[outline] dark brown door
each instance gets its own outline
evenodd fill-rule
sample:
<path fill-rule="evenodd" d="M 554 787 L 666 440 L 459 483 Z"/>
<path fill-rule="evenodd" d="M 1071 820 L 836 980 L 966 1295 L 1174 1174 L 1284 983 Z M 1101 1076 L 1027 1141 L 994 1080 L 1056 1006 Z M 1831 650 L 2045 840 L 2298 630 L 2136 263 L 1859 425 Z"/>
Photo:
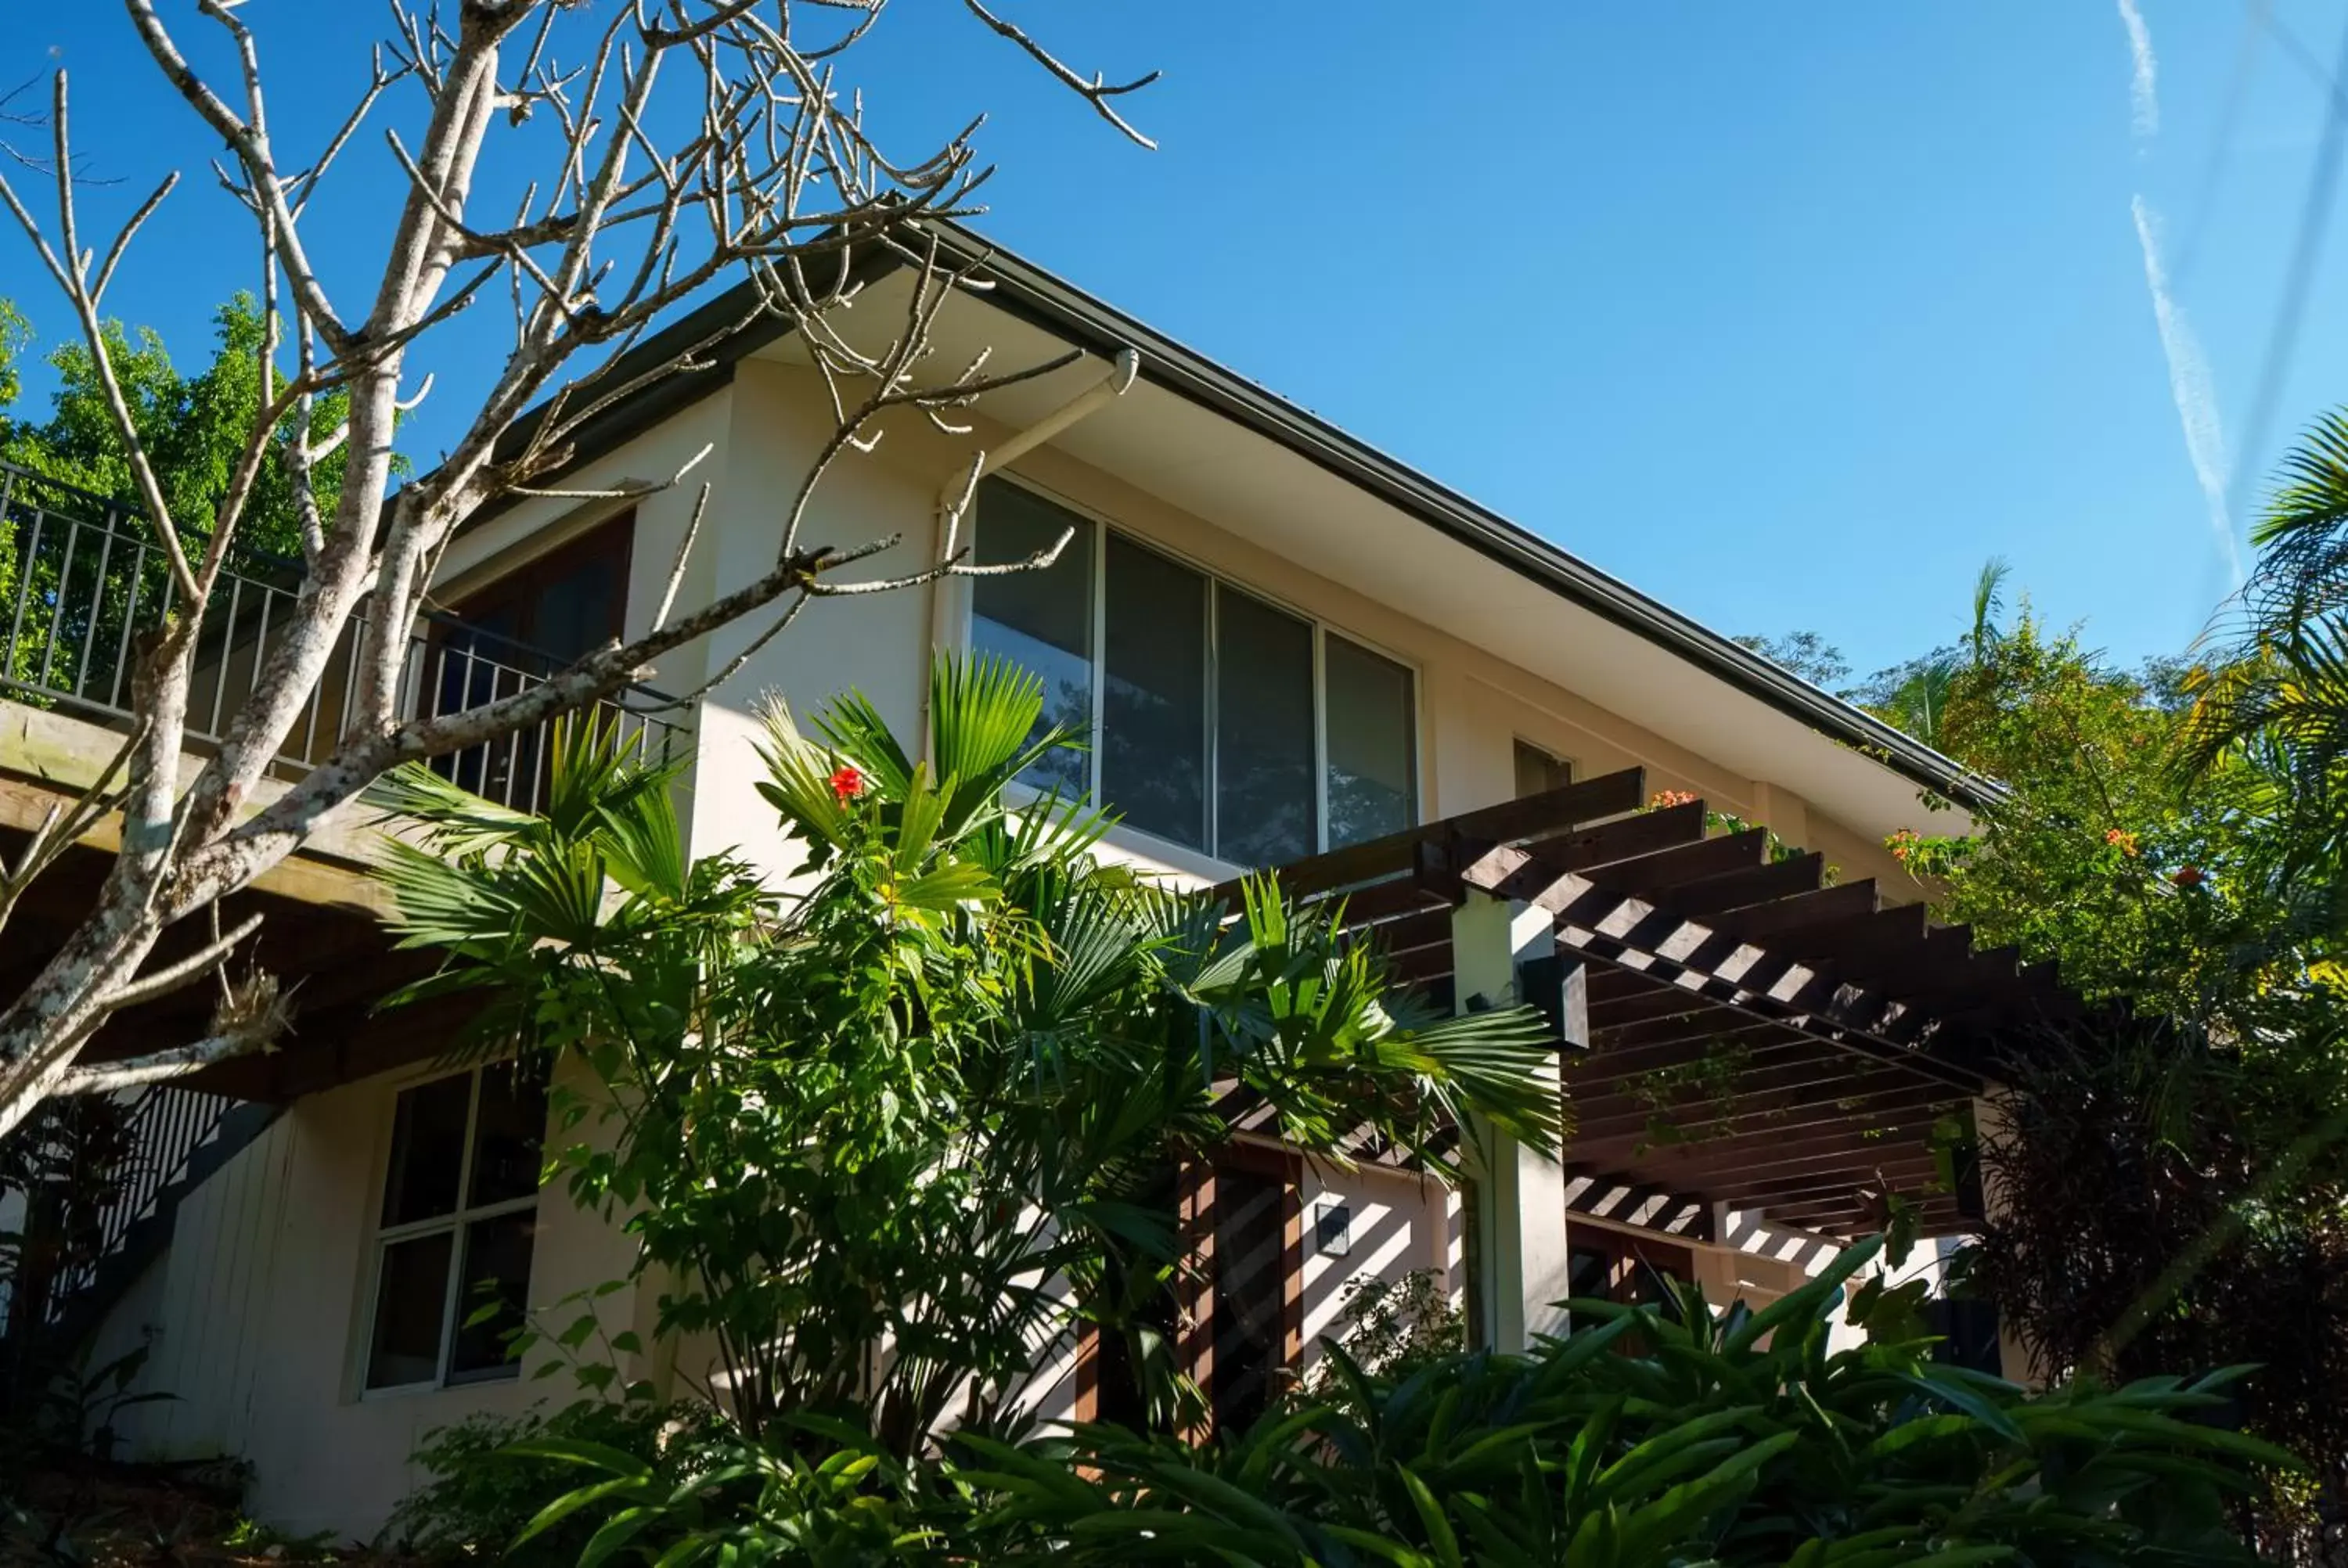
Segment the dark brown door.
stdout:
<path fill-rule="evenodd" d="M 1190 1251 L 1185 1368 L 1203 1394 L 1211 1431 L 1241 1432 L 1262 1416 L 1300 1366 L 1302 1345 L 1302 1160 L 1292 1153 L 1258 1145 L 1228 1145 L 1189 1173 L 1181 1208 Z"/>
<path fill-rule="evenodd" d="M 623 632 L 633 521 L 632 512 L 599 526 L 590 533 L 500 578 L 461 600 L 434 640 L 435 673 L 430 694 L 437 713 L 468 711 L 525 689 Z M 541 793 L 536 731 L 439 760 L 434 766 L 469 789 L 515 806 L 535 807 Z"/>
<path fill-rule="evenodd" d="M 1632 1235 L 1569 1219 L 1569 1296 L 1578 1298 L 1610 1301 L 1626 1305 L 1656 1304 L 1670 1309 L 1677 1298 L 1671 1286 L 1694 1279 L 1694 1254 L 1687 1246 Z M 1617 1344 L 1631 1355 L 1643 1353 L 1643 1341 L 1636 1336 L 1627 1336 Z"/>

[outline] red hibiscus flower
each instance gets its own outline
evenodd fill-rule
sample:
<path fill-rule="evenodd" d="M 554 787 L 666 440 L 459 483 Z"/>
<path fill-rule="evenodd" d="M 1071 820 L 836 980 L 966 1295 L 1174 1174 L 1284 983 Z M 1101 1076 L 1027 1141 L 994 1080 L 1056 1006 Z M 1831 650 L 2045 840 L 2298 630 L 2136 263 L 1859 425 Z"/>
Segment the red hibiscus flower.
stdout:
<path fill-rule="evenodd" d="M 855 766 L 843 764 L 831 774 L 828 782 L 838 801 L 844 805 L 863 794 L 868 787 L 868 780 Z"/>
<path fill-rule="evenodd" d="M 2173 874 L 2172 882 L 2180 888 L 2190 888 L 2201 885 L 2206 879 L 2205 874 L 2199 866 L 2188 864 Z"/>

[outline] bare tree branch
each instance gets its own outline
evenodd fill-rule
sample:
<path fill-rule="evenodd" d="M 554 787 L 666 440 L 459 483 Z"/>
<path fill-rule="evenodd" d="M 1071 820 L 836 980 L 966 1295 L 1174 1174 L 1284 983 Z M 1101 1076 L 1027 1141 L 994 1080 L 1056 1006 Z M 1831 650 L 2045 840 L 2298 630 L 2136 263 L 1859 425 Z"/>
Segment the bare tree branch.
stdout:
<path fill-rule="evenodd" d="M 1139 132 L 1117 113 L 1112 100 L 1145 88 L 1161 78 L 1162 72 L 1155 70 L 1123 84 L 1108 85 L 1097 73 L 1089 82 L 1051 55 L 1025 31 L 988 10 L 979 0 L 963 0 L 968 9 L 998 35 L 1016 44 L 1056 78 L 1086 98 L 1105 119 L 1142 148 L 1156 151 L 1158 143 Z"/>
<path fill-rule="evenodd" d="M 219 172 L 230 213 L 254 225 L 263 319 L 254 410 L 209 519 L 180 518 L 125 392 L 99 308 L 176 176 L 163 178 L 97 256 L 82 245 L 64 73 L 53 84 L 55 217 L 46 225 L 0 174 L 4 203 L 73 311 L 171 588 L 171 609 L 129 640 L 134 728 L 105 775 L 53 815 L 0 876 L 0 922 L 71 845 L 119 812 L 121 845 L 89 909 L 16 996 L 0 996 L 0 1134 L 46 1095 L 164 1081 L 273 1037 L 273 1026 L 211 1027 L 204 1040 L 107 1066 L 77 1067 L 81 1050 L 120 1009 L 218 974 L 252 922 L 157 970 L 147 968 L 163 932 L 252 882 L 390 766 L 510 738 L 566 712 L 619 700 L 636 714 L 698 702 L 789 628 L 811 600 L 884 593 L 979 571 L 961 547 L 958 507 L 939 550 L 911 569 L 853 577 L 892 539 L 837 550 L 801 544 L 813 497 L 837 467 L 873 450 L 897 418 L 964 436 L 974 402 L 1079 356 L 994 374 L 982 353 L 956 368 L 937 364 L 936 323 L 950 299 L 986 286 L 925 226 L 969 213 L 987 174 L 973 144 L 983 116 L 909 157 L 883 149 L 834 72 L 887 0 L 662 0 L 597 10 L 563 0 L 472 0 L 448 12 L 395 0 L 391 35 L 369 54 L 347 109 L 299 137 L 322 150 L 304 168 L 280 160 L 261 39 L 234 0 L 196 0 L 237 63 L 218 87 L 191 66 L 153 0 L 121 1 L 163 85 L 226 149 Z M 512 500 L 642 499 L 681 486 L 706 451 L 663 483 L 623 487 L 568 478 L 590 424 L 652 386 L 705 369 L 723 343 L 766 316 L 802 343 L 835 425 L 780 511 L 773 568 L 695 606 L 686 593 L 717 481 L 699 486 L 649 628 L 485 702 L 445 713 L 418 700 L 415 637 L 443 559 L 466 524 Z M 304 559 L 298 581 L 265 589 L 266 630 L 235 704 L 201 725 L 211 743 L 192 762 L 191 705 L 213 589 L 230 578 L 251 511 L 282 480 Z M 494 282 L 510 297 L 513 335 L 434 468 L 396 484 L 395 427 L 432 381 L 409 388 L 408 354 L 434 342 Z M 304 230 L 328 179 L 347 178 L 368 143 L 358 133 L 396 91 L 417 111 L 368 170 L 392 211 L 381 251 L 328 280 Z M 658 659 L 747 618 L 759 630 L 680 699 L 626 694 Z M 1085 80 L 1015 25 L 970 0 L 968 12 L 1145 147 L 1117 105 L 1148 81 Z M 912 282 L 903 317 L 877 338 L 841 325 L 877 255 L 901 261 Z M 646 354 L 663 326 L 726 282 L 746 284 L 744 309 L 689 343 Z M 492 153 L 527 163 L 520 202 L 486 216 L 472 187 Z M 328 691 L 343 704 L 313 744 Z M 307 769 L 279 788 L 294 753 Z"/>
<path fill-rule="evenodd" d="M 268 1048 L 242 1035 L 220 1035 L 139 1057 L 72 1069 L 59 1077 L 50 1092 L 57 1097 L 112 1092 L 185 1077 L 218 1063 Z"/>

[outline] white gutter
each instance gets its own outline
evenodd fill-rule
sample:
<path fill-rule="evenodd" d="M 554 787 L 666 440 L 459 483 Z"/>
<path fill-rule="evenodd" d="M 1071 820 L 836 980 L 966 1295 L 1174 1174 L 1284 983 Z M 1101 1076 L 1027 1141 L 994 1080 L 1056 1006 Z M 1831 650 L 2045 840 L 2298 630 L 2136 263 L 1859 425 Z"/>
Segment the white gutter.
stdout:
<path fill-rule="evenodd" d="M 1140 361 L 1138 353 L 1128 346 L 1118 351 L 1114 361 L 1093 384 L 993 447 L 980 452 L 972 466 L 958 471 L 941 485 L 934 509 L 942 561 L 954 546 L 949 542 L 949 529 L 966 530 L 970 520 L 961 515 L 973 501 L 979 482 L 1055 438 L 1123 395 L 1137 380 Z M 932 649 L 962 645 L 968 579 L 942 574 L 931 587 L 931 631 Z M 930 745 L 930 695 L 925 681 L 921 705 L 922 735 L 925 754 Z"/>

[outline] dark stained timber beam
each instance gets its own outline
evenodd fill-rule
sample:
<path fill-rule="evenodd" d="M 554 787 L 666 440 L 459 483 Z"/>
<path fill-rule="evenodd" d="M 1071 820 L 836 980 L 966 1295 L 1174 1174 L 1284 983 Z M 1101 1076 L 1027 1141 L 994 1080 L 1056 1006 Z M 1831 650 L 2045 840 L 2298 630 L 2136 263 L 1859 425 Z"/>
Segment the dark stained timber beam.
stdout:
<path fill-rule="evenodd" d="M 1694 1014 L 1703 1015 L 1716 1009 L 1698 992 L 1675 987 L 1660 987 L 1637 995 L 1612 999 L 1603 1004 L 1592 1003 L 1592 1026 L 1600 1030 L 1644 1020 Z"/>
<path fill-rule="evenodd" d="M 1426 910 L 1449 908 L 1449 900 L 1418 881 L 1415 875 L 1406 875 L 1332 897 L 1342 900 L 1345 926 L 1356 929 Z"/>
<path fill-rule="evenodd" d="M 1767 834 L 1760 829 L 1714 836 L 1664 849 L 1622 864 L 1600 874 L 1595 880 L 1612 890 L 1637 897 L 1653 897 L 1723 876 L 1758 870 L 1766 860 Z"/>
<path fill-rule="evenodd" d="M 1795 895 L 1766 903 L 1723 912 L 1705 921 L 1718 938 L 1776 948 L 1791 935 L 1817 926 L 1857 916 L 1875 913 L 1880 906 L 1879 895 L 1871 878 Z"/>
<path fill-rule="evenodd" d="M 1633 768 L 1602 775 L 1292 863 L 1276 873 L 1292 895 L 1313 894 L 1413 870 L 1420 845 L 1461 840 L 1489 845 L 1547 839 L 1581 825 L 1634 811 L 1644 800 L 1643 770 Z M 1235 906 L 1240 893 L 1236 881 L 1219 885 L 1210 895 Z"/>
<path fill-rule="evenodd" d="M 1716 1019 L 1692 1024 L 1678 1020 L 1662 1020 L 1625 1025 L 1599 1034 L 1594 1042 L 1595 1050 L 1612 1056 L 1623 1056 L 1652 1048 L 1667 1048 L 1728 1038 L 1771 1036 L 1785 1042 L 1809 1038 L 1784 1024 L 1762 1021 L 1732 1013 L 1724 1013 Z"/>
<path fill-rule="evenodd" d="M 1870 1123 L 1854 1119 L 1838 1125 L 1786 1135 L 1751 1134 L 1727 1140 L 1659 1144 L 1625 1165 L 1650 1180 L 1724 1197 L 1731 1183 L 1771 1179 L 1787 1172 L 1869 1168 L 1878 1164 L 1932 1162 L 1931 1140 L 1941 1109 L 1929 1105 L 1904 1111 L 1887 1122 Z"/>
<path fill-rule="evenodd" d="M 1446 907 L 1404 917 L 1373 928 L 1375 940 L 1388 953 L 1400 953 L 1428 947 L 1448 947 L 1451 938 L 1452 911 Z"/>
<path fill-rule="evenodd" d="M 1708 1198 L 1740 1207 L 1756 1205 L 1766 1208 L 1817 1200 L 1831 1201 L 1846 1193 L 1889 1192 L 1912 1199 L 1924 1195 L 1938 1181 L 1938 1164 L 1930 1158 L 1886 1158 L 1781 1168 L 1776 1172 L 1757 1174 L 1746 1181 L 1719 1183 L 1704 1192 Z"/>
<path fill-rule="evenodd" d="M 1654 1144 L 1658 1126 L 1670 1128 L 1670 1136 L 1686 1143 L 1715 1143 L 1751 1137 L 1784 1139 L 1819 1129 L 1860 1124 L 1925 1110 L 1956 1106 L 1944 1086 L 1910 1081 L 1827 1095 L 1795 1091 L 1768 1093 L 1737 1091 L 1725 1102 L 1700 1101 L 1680 1106 L 1652 1109 L 1645 1114 L 1577 1115 L 1572 1146 L 1593 1160 L 1622 1159 L 1632 1151 Z"/>
<path fill-rule="evenodd" d="M 1834 1093 L 1851 1082 L 1850 1060 L 1807 1041 L 1802 1049 L 1736 1056 L 1715 1063 L 1698 1054 L 1636 1071 L 1608 1069 L 1583 1057 L 1568 1061 L 1565 1084 L 1589 1133 L 1642 1126 L 1657 1114 L 1692 1117 L 1717 1115 L 1717 1100 L 1704 1086 L 1704 1078 L 1735 1085 L 1733 1097 L 1740 1100 L 1765 1094 Z"/>
<path fill-rule="evenodd" d="M 1668 962 L 1622 953 L 1620 944 L 1603 936 L 1570 927 L 1560 928 L 1559 946 L 1605 962 L 1632 962 L 1632 967 L 1669 968 L 1702 980 L 1697 993 L 1719 1003 L 1724 1010 L 1760 1021 L 1775 1021 L 1797 1028 L 1825 1043 L 1856 1057 L 1910 1068 L 1920 1075 L 1936 1078 L 1970 1093 L 1979 1091 L 1982 1073 L 1970 1061 L 1944 1061 L 1936 1053 L 1869 1033 L 1842 1009 L 1824 1017 L 1793 1009 L 1772 995 L 1753 994 L 1743 979 L 1721 979 Z"/>
<path fill-rule="evenodd" d="M 1586 892 L 1588 880 L 1580 874 L 1674 847 L 1698 845 L 1704 840 L 1705 817 L 1701 802 L 1649 811 L 1540 843 L 1531 852 L 1498 845 L 1479 854 L 1473 851 L 1473 840 L 1462 839 L 1466 857 L 1458 869 L 1467 884 L 1499 898 L 1526 901 L 1553 911 Z"/>
<path fill-rule="evenodd" d="M 1811 853 L 1772 863 L 1754 870 L 1721 876 L 1674 889 L 1669 902 L 1674 913 L 1699 919 L 1725 911 L 1775 901 L 1820 889 L 1825 867 L 1823 855 Z"/>

